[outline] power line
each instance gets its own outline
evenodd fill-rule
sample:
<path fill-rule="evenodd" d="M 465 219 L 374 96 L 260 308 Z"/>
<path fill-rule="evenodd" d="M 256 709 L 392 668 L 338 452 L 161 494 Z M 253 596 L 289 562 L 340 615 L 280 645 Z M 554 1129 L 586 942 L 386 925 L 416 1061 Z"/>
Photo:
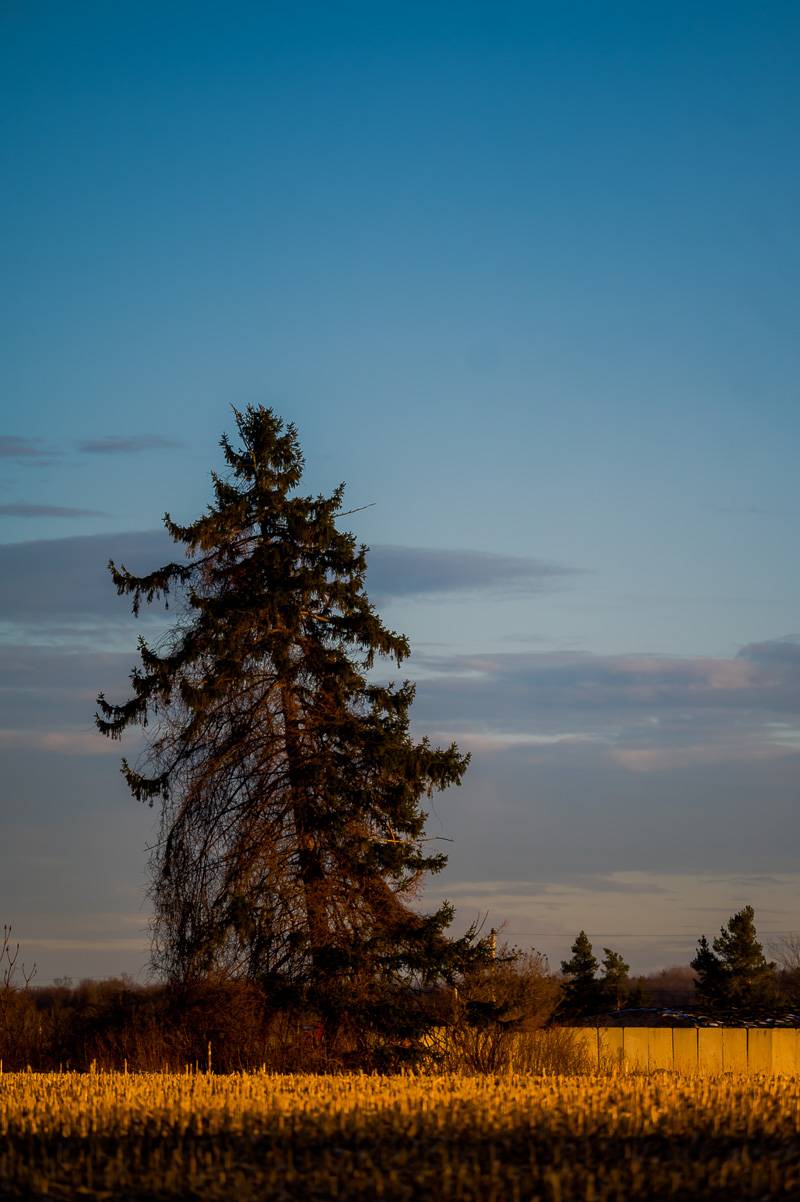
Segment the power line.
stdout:
<path fill-rule="evenodd" d="M 614 938 L 659 939 L 675 939 L 688 937 L 699 938 L 699 936 L 689 931 L 684 931 L 676 933 L 640 933 L 597 932 L 591 931 L 593 938 Z M 510 926 L 506 930 L 510 934 L 534 938 L 569 938 L 572 932 L 542 932 L 520 931 Z M 788 936 L 797 934 L 797 928 L 792 929 L 759 931 L 758 936 Z"/>

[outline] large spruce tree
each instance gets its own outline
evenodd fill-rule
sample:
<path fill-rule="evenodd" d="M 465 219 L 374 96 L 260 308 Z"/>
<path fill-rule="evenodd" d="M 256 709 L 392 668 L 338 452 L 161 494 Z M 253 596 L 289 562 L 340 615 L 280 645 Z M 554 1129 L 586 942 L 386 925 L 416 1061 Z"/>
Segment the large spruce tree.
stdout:
<path fill-rule="evenodd" d="M 382 684 L 369 673 L 377 657 L 389 657 L 399 665 L 409 653 L 407 640 L 384 626 L 365 593 L 366 549 L 337 527 L 344 487 L 325 497 L 298 494 L 304 463 L 295 429 L 263 407 L 234 410 L 240 446 L 222 436 L 226 472 L 212 474 L 214 499 L 202 516 L 186 527 L 165 516 L 165 528 L 184 551 L 177 560 L 141 577 L 110 563 L 118 593 L 131 596 L 133 610 L 177 592 L 180 616 L 156 647 L 139 640 L 140 664 L 131 672 L 132 697 L 118 706 L 99 694 L 97 724 L 104 735 L 118 739 L 128 727 L 154 725 L 143 761 L 135 766 L 123 760 L 121 769 L 134 796 L 162 808 L 161 834 L 151 862 L 155 925 L 155 962 L 170 978 L 190 982 L 218 972 L 260 982 L 277 1005 L 293 1001 L 312 1007 L 334 1030 L 346 1012 L 354 1022 L 403 1034 L 414 1028 L 413 987 L 452 977 L 484 952 L 473 931 L 459 941 L 445 936 L 453 911 L 447 903 L 425 916 L 410 904 L 424 874 L 440 871 L 447 858 L 425 850 L 422 798 L 460 782 L 469 760 L 455 746 L 440 750 L 408 734 L 413 684 Z"/>

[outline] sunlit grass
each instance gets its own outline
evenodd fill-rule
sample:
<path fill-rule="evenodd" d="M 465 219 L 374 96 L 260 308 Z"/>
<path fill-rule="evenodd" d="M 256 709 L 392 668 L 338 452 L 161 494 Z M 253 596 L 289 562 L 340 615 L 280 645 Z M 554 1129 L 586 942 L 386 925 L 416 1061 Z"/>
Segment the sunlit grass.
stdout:
<path fill-rule="evenodd" d="M 679 1077 L 671 1074 L 561 1077 L 497 1076 L 310 1076 L 171 1074 L 27 1074 L 0 1075 L 0 1190 L 25 1196 L 116 1198 L 175 1197 L 257 1199 L 496 1199 L 619 1199 L 635 1197 L 717 1198 L 724 1190 L 739 1198 L 789 1198 L 800 1193 L 800 1079 L 793 1077 Z"/>

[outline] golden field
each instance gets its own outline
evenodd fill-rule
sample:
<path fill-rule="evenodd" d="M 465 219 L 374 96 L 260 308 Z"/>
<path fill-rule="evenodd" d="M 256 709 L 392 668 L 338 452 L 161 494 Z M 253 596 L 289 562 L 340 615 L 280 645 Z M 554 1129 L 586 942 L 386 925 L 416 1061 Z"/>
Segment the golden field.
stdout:
<path fill-rule="evenodd" d="M 442 1075 L 335 1076 L 248 1074 L 244 1075 L 96 1073 L 13 1073 L 0 1075 L 0 1197 L 128 1199 L 159 1198 L 309 1200 L 439 1199 L 488 1202 L 592 1200 L 644 1198 L 709 1199 L 800 1198 L 800 1077 L 712 1077 L 645 1074 L 543 1077 Z"/>

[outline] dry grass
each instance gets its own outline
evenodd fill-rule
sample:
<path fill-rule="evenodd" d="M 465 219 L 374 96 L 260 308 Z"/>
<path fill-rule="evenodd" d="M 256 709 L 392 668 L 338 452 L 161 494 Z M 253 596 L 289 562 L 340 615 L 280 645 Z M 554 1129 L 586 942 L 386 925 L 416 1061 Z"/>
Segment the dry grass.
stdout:
<path fill-rule="evenodd" d="M 0 1076 L 0 1193 L 5 1197 L 124 1199 L 158 1198 L 308 1200 L 432 1199 L 491 1202 L 628 1199 L 636 1197 L 690 1199 L 775 1199 L 800 1197 L 800 1081 L 796 1078 L 629 1076 L 309 1076 L 170 1074 L 30 1074 Z"/>

